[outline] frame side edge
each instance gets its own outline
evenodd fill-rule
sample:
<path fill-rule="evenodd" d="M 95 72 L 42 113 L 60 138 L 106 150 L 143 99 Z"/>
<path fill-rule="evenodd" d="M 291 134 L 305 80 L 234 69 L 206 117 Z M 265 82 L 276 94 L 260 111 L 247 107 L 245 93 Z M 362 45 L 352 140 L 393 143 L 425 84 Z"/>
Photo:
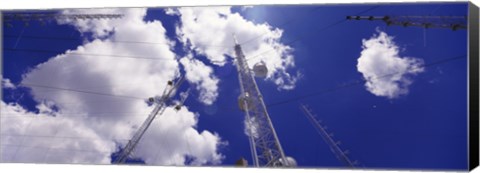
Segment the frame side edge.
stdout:
<path fill-rule="evenodd" d="M 468 130 L 468 151 L 469 161 L 468 168 L 470 171 L 478 167 L 479 163 L 479 9 L 476 5 L 469 1 L 468 16 L 468 52 L 469 60 L 468 67 L 469 87 L 469 91 L 468 110 L 469 108 L 468 125 L 469 129 Z"/>

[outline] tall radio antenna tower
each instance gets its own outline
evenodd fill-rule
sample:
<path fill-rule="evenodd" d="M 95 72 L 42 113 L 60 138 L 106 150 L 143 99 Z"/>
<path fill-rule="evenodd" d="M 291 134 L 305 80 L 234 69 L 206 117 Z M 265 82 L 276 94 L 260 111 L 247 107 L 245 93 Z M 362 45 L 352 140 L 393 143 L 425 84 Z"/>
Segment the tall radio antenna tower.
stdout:
<path fill-rule="evenodd" d="M 283 150 L 268 113 L 261 93 L 258 88 L 251 69 L 249 68 L 240 44 L 237 41 L 234 34 L 234 41 L 235 45 L 234 48 L 236 56 L 236 66 L 241 90 L 241 94 L 239 98 L 239 106 L 242 111 L 244 111 L 246 118 L 246 124 L 245 124 L 249 138 L 251 153 L 253 160 L 253 165 L 256 167 L 276 167 L 295 166 L 296 164 L 292 157 L 286 157 Z M 263 72 L 266 73 L 266 66 L 263 66 Z"/>
<path fill-rule="evenodd" d="M 175 83 L 172 81 L 168 81 L 167 87 L 165 89 L 162 95 L 149 99 L 149 102 L 153 102 L 156 106 L 149 115 L 142 125 L 136 132 L 121 151 L 119 155 L 114 161 L 113 163 L 118 164 L 124 163 L 130 156 L 133 152 L 144 134 L 151 124 L 157 115 L 161 115 L 165 110 L 168 105 L 167 104 L 170 100 L 175 94 L 176 91 L 185 79 L 182 75 L 179 80 Z M 184 93 L 186 94 L 181 94 L 181 100 L 179 104 L 183 104 L 183 103 L 188 96 L 189 90 Z M 181 109 L 181 105 L 176 105 L 175 108 L 177 110 Z"/>

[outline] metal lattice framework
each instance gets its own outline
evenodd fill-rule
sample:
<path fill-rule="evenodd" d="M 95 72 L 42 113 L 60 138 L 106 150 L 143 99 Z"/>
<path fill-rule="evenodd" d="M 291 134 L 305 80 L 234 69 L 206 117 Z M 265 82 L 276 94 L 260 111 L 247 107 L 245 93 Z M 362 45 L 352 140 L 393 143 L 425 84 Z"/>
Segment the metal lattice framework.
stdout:
<path fill-rule="evenodd" d="M 121 18 L 124 16 L 121 14 L 70 14 L 48 13 L 5 13 L 1 16 L 3 17 L 3 22 L 5 22 L 8 26 L 12 27 L 14 25 L 10 24 L 14 21 L 19 21 L 24 22 L 26 26 L 27 24 L 28 26 L 29 22 L 36 21 L 45 24 L 45 22 L 53 20 L 77 20 L 110 19 L 116 19 Z"/>
<path fill-rule="evenodd" d="M 320 124 L 320 122 L 312 112 L 306 105 L 302 104 L 300 107 L 301 109 L 305 114 L 307 118 L 312 124 L 323 139 L 330 147 L 331 150 L 339 160 L 349 167 L 354 168 L 358 165 L 358 161 L 350 161 L 352 160 L 348 157 L 349 151 L 347 150 L 343 150 L 339 147 L 340 143 L 340 141 L 335 141 L 333 138 L 333 133 L 328 133 L 327 131 L 327 127 Z"/>
<path fill-rule="evenodd" d="M 467 28 L 467 23 L 466 25 L 467 17 L 465 16 L 347 16 L 347 20 L 360 20 L 379 21 L 383 21 L 389 26 L 393 25 L 406 27 L 415 26 L 413 27 L 434 28 L 446 28 L 454 30 L 465 29 Z"/>
<path fill-rule="evenodd" d="M 124 163 L 130 156 L 146 131 L 156 117 L 157 115 L 161 115 L 165 110 L 167 106 L 168 101 L 172 98 L 175 92 L 179 87 L 184 80 L 182 75 L 179 80 L 174 84 L 170 80 L 162 95 L 149 100 L 156 104 L 155 108 L 154 108 L 147 118 L 129 141 L 126 146 L 122 149 L 119 155 L 114 161 L 115 165 L 116 164 Z M 188 90 L 186 96 L 182 96 L 182 104 L 188 95 Z"/>
<path fill-rule="evenodd" d="M 253 157 L 253 163 L 255 167 L 270 167 L 289 166 L 286 161 L 286 158 L 266 108 L 263 98 L 259 90 L 251 70 L 248 65 L 240 45 L 239 45 L 235 39 L 236 66 L 237 68 L 241 91 L 241 95 L 239 101 L 240 109 L 244 111 L 246 116 L 246 124 L 245 124 L 249 134 L 249 139 L 252 157 Z"/>

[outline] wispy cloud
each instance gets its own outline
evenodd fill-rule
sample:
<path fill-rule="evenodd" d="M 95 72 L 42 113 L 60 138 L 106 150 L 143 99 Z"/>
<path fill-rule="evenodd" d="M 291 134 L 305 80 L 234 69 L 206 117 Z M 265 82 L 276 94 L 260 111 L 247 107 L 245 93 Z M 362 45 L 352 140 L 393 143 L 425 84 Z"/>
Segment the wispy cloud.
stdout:
<path fill-rule="evenodd" d="M 2 87 L 8 89 L 14 89 L 17 87 L 9 80 L 11 79 L 6 78 L 2 78 Z"/>
<path fill-rule="evenodd" d="M 206 65 L 202 62 L 200 60 L 194 59 L 190 55 L 181 59 L 180 58 L 180 62 L 183 66 L 186 73 L 186 79 L 197 86 L 196 88 L 200 91 L 200 96 L 198 100 L 205 104 L 210 105 L 215 101 L 218 95 L 218 87 L 219 79 L 213 75 L 213 68 Z"/>

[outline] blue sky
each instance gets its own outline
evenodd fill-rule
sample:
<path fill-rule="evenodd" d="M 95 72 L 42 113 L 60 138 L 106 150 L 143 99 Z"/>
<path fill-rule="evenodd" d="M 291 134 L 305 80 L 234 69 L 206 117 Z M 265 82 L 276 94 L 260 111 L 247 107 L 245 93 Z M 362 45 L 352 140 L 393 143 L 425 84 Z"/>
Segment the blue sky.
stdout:
<path fill-rule="evenodd" d="M 286 66 L 286 70 L 278 73 L 301 74 L 293 84 L 295 89 L 279 89 L 279 84 L 272 79 L 256 79 L 286 155 L 294 157 L 300 167 L 345 167 L 337 159 L 300 110 L 299 103 L 304 103 L 310 106 L 333 134 L 334 138 L 342 142 L 341 149 L 349 149 L 351 160 L 358 160 L 365 168 L 426 169 L 467 169 L 467 62 L 465 58 L 429 65 L 437 62 L 466 54 L 467 34 L 465 30 L 453 31 L 446 29 L 426 29 L 411 27 L 386 26 L 382 21 L 346 21 L 326 29 L 321 29 L 349 16 L 376 7 L 362 15 L 417 15 L 462 16 L 467 14 L 467 3 L 422 4 L 352 5 L 298 6 L 256 6 L 249 8 L 232 7 L 231 13 L 238 13 L 246 20 L 258 25 L 266 23 L 271 26 L 283 30 L 281 37 L 275 41 L 292 49 L 288 54 L 293 57 L 294 66 Z M 214 132 L 228 144 L 218 146 L 216 151 L 224 156 L 221 165 L 231 165 L 242 156 L 251 161 L 248 139 L 244 132 L 244 114 L 238 110 L 237 99 L 240 93 L 235 66 L 228 54 L 226 64 L 218 65 L 207 55 L 187 49 L 178 35 L 178 27 L 187 27 L 182 18 L 174 14 L 166 14 L 164 9 L 148 9 L 144 21 L 159 20 L 166 31 L 166 37 L 178 43 L 171 48 L 176 57 L 184 57 L 190 55 L 212 69 L 211 73 L 198 84 L 192 79 L 180 89 L 202 85 L 203 80 L 208 81 L 217 78 L 217 96 L 210 105 L 197 99 L 205 92 L 197 88 L 185 103 L 189 111 L 198 113 L 198 123 L 193 126 L 198 132 L 205 131 Z M 22 77 L 40 67 L 39 64 L 50 61 L 56 55 L 100 37 L 108 39 L 109 35 L 102 36 L 80 31 L 71 24 L 60 25 L 53 22 L 42 26 L 36 21 L 25 27 L 19 22 L 14 22 L 11 28 L 4 26 L 3 78 L 8 78 L 15 86 L 22 82 Z M 372 94 L 363 83 L 332 91 L 342 85 L 354 83 L 364 79 L 357 67 L 362 50 L 362 40 L 367 40 L 382 32 L 392 37 L 395 45 L 399 47 L 399 57 L 411 57 L 422 60 L 427 65 L 422 72 L 405 75 L 412 82 L 406 86 L 408 93 L 393 98 Z M 37 100 L 29 87 L 4 88 L 2 101 L 6 103 L 17 103 L 27 110 L 38 113 Z M 70 39 L 37 39 L 25 37 L 18 39 L 17 35 L 68 38 Z M 324 91 L 328 92 L 298 100 L 296 97 Z M 32 50 L 50 50 L 50 52 L 26 51 L 14 51 L 5 49 Z M 246 52 L 246 59 L 257 54 L 253 52 Z M 186 72 L 184 64 L 179 66 L 180 72 Z M 251 39 L 239 36 L 239 42 Z M 282 104 L 267 106 L 282 101 L 289 101 Z M 79 89 L 90 91 L 84 87 Z M 215 164 L 207 161 L 207 165 Z M 263 57 L 267 62 L 269 57 Z M 290 43 L 300 37 L 298 41 Z"/>

